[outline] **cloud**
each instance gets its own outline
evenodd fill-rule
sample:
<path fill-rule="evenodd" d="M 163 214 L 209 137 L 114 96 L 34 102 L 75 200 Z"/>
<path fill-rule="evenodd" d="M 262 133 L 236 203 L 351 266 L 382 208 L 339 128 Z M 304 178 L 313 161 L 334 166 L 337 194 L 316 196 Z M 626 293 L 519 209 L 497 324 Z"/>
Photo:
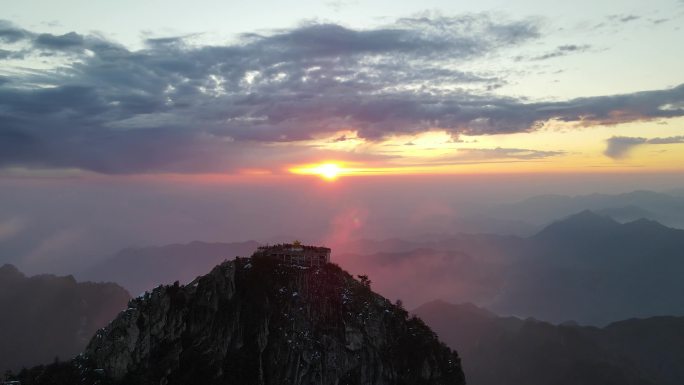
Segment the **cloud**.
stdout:
<path fill-rule="evenodd" d="M 640 137 L 625 137 L 615 136 L 607 139 L 607 146 L 604 153 L 607 156 L 614 159 L 622 159 L 627 157 L 632 149 L 637 146 L 647 144 L 667 144 L 684 143 L 684 136 L 680 136 L 648 139 Z"/>
<path fill-rule="evenodd" d="M 532 60 L 545 60 L 553 58 L 565 56 L 574 53 L 579 53 L 588 51 L 592 47 L 589 45 L 579 45 L 572 44 L 568 45 L 562 45 L 557 47 L 554 51 L 543 54 L 532 58 Z"/>
<path fill-rule="evenodd" d="M 641 17 L 636 15 L 630 15 L 632 14 L 628 15 L 616 15 L 615 14 L 614 19 L 619 21 L 623 23 L 627 23 L 633 21 L 641 19 Z"/>
<path fill-rule="evenodd" d="M 44 33 L 36 36 L 34 42 L 34 46 L 39 47 L 53 49 L 64 49 L 83 46 L 84 42 L 84 37 L 80 35 L 73 32 L 62 35 L 56 35 Z"/>
<path fill-rule="evenodd" d="M 295 143 L 342 131 L 354 131 L 359 138 L 374 142 L 393 135 L 410 135 L 437 129 L 457 134 L 483 135 L 533 131 L 552 119 L 584 125 L 611 124 L 684 115 L 684 109 L 662 107 L 684 103 L 684 86 L 630 94 L 533 103 L 518 98 L 492 95 L 489 90 L 507 81 L 503 78 L 458 69 L 459 65 L 541 37 L 536 20 L 510 20 L 485 14 L 450 17 L 430 15 L 401 19 L 390 25 L 367 29 L 354 29 L 334 24 L 307 23 L 291 29 L 241 35 L 238 42 L 222 45 L 196 46 L 184 36 L 147 40 L 145 48 L 134 51 L 99 36 L 70 33 L 62 35 L 41 34 L 22 29 L 7 22 L 0 23 L 0 39 L 10 42 L 23 41 L 29 48 L 6 55 L 23 55 L 28 59 L 50 54 L 63 59 L 54 69 L 13 74 L 11 81 L 0 82 L 0 167 L 77 168 L 106 174 L 161 172 L 229 172 L 254 162 L 279 161 L 298 152 L 309 154 L 315 150 L 287 151 L 277 143 Z M 575 52 L 584 46 L 558 46 L 559 52 Z"/>
<path fill-rule="evenodd" d="M 654 138 L 647 141 L 647 143 L 652 144 L 671 144 L 684 143 L 684 136 L 676 136 L 674 137 L 658 138 Z"/>
<path fill-rule="evenodd" d="M 481 148 L 475 149 L 458 149 L 459 157 L 475 160 L 480 159 L 504 159 L 527 160 L 532 160 L 553 157 L 565 154 L 563 151 L 544 151 L 527 149 L 513 148 L 506 148 L 496 147 L 498 148 L 488 149 Z"/>
<path fill-rule="evenodd" d="M 326 1 L 325 4 L 326 6 L 331 8 L 332 9 L 336 12 L 340 12 L 342 9 L 350 7 L 358 4 L 358 1 L 333 0 L 331 1 Z"/>
<path fill-rule="evenodd" d="M 647 142 L 647 138 L 633 137 L 612 137 L 607 140 L 607 146 L 604 152 L 605 155 L 614 159 L 620 159 L 626 157 L 631 149 L 636 146 Z"/>
<path fill-rule="evenodd" d="M 651 26 L 655 24 L 661 24 L 659 23 L 654 23 L 654 20 L 650 18 L 633 14 L 613 14 L 604 16 L 603 21 L 593 26 L 592 30 L 609 30 L 613 33 L 623 33 L 626 24 L 630 24 L 633 27 L 640 27 Z"/>
<path fill-rule="evenodd" d="M 429 166 L 435 166 L 473 164 L 504 163 L 539 161 L 549 158 L 565 155 L 565 151 L 548 151 L 518 148 L 505 148 L 498 147 L 494 148 L 459 148 L 455 154 L 436 158 L 430 160 L 417 163 L 416 165 Z M 403 145 L 412 145 L 410 142 Z"/>
<path fill-rule="evenodd" d="M 14 43 L 28 38 L 30 34 L 26 31 L 22 29 L 17 27 L 13 24 L 8 21 L 0 20 L 0 42 L 10 43 Z"/>

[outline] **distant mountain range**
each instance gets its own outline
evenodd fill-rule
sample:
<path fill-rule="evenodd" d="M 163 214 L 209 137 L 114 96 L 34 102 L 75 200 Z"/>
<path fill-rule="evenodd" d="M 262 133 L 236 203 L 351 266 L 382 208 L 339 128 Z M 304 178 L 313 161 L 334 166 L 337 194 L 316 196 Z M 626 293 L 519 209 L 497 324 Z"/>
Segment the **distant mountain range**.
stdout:
<path fill-rule="evenodd" d="M 684 228 L 684 195 L 675 191 L 668 194 L 650 191 L 634 191 L 629 193 L 619 194 L 595 194 L 574 196 L 556 195 L 545 195 L 533 197 L 520 202 L 500 205 L 491 208 L 480 213 L 475 217 L 484 217 L 499 221 L 519 221 L 526 224 L 526 226 L 545 225 L 559 218 L 568 216 L 586 209 L 609 216 L 621 222 L 633 221 L 642 218 L 655 220 L 670 227 Z"/>
<path fill-rule="evenodd" d="M 356 274 L 366 274 L 373 278 L 375 288 L 381 293 L 392 298 L 400 298 L 409 306 L 416 306 L 429 298 L 446 298 L 455 302 L 473 302 L 492 309 L 500 314 L 510 314 L 526 317 L 530 316 L 557 323 L 569 320 L 600 326 L 622 319 L 663 315 L 684 315 L 684 230 L 673 229 L 651 220 L 644 219 L 623 223 L 592 211 L 585 210 L 579 213 L 554 222 L 531 237 L 506 236 L 490 234 L 458 234 L 413 241 L 399 239 L 350 241 L 333 249 L 333 261 Z M 194 243 L 124 250 L 79 276 L 85 279 L 99 281 L 115 281 L 134 293 L 141 293 L 157 286 L 174 282 L 187 283 L 220 262 L 238 256 L 249 256 L 259 245 L 256 241 L 237 243 Z"/>
<path fill-rule="evenodd" d="M 622 224 L 610 218 L 586 211 L 577 214 L 552 224 L 530 239 L 531 247 L 526 250 L 527 255 L 517 255 L 519 261 L 508 273 L 508 280 L 495 304 L 497 311 L 507 314 L 533 315 L 539 318 L 557 322 L 572 319 L 587 323 L 599 325 L 626 318 L 660 315 L 684 315 L 684 259 L 684 230 L 672 229 L 651 220 L 642 219 Z"/>
<path fill-rule="evenodd" d="M 211 243 L 195 241 L 187 244 L 175 244 L 157 247 L 129 248 L 123 250 L 78 275 L 86 280 L 117 282 L 136 295 L 162 284 L 168 284 L 178 281 L 183 284 L 189 282 L 198 276 L 205 273 L 221 262 L 232 259 L 238 256 L 250 256 L 260 244 L 254 241 L 226 243 Z"/>
<path fill-rule="evenodd" d="M 376 279 L 378 290 L 386 295 L 399 297 L 414 306 L 427 296 L 445 298 L 458 302 L 476 302 L 501 313 L 535 317 L 554 322 L 573 320 L 587 324 L 602 325 L 625 318 L 661 315 L 684 315 L 684 230 L 673 229 L 651 220 L 642 219 L 624 224 L 602 215 L 586 210 L 550 224 L 532 237 L 525 238 L 509 236 L 463 234 L 419 242 L 393 240 L 381 242 L 365 241 L 350 247 L 351 252 L 336 255 L 343 265 L 355 272 L 365 272 Z M 364 245 L 369 245 L 370 253 L 363 253 Z M 389 252 L 379 252 L 384 247 Z"/>
<path fill-rule="evenodd" d="M 72 276 L 60 277 L 49 275 L 42 275 L 27 277 L 11 265 L 0 266 L 0 372 L 9 369 L 17 370 L 22 367 L 40 363 L 51 362 L 56 358 L 69 359 L 84 349 L 87 343 L 98 328 L 105 326 L 117 314 L 125 308 L 130 296 L 122 287 L 113 283 L 76 282 Z"/>
<path fill-rule="evenodd" d="M 356 274 L 369 274 L 375 290 L 410 304 L 428 296 L 481 303 L 499 314 L 520 314 L 523 318 L 503 317 L 474 305 L 454 305 L 437 301 L 418 307 L 414 312 L 436 331 L 442 340 L 462 354 L 468 383 L 478 385 L 652 384 L 671 385 L 684 383 L 684 316 L 684 266 L 684 230 L 670 228 L 652 220 L 641 219 L 625 223 L 592 211 L 585 210 L 552 223 L 530 238 L 485 234 L 460 234 L 413 241 L 401 239 L 351 241 L 333 252 L 333 260 Z M 233 285 L 242 285 L 246 296 L 258 282 L 273 284 L 268 277 L 229 284 L 226 293 L 214 290 L 227 266 L 239 266 L 246 275 L 251 268 L 244 262 L 228 262 L 213 271 L 205 289 L 212 301 L 196 309 L 189 299 L 199 297 L 193 288 L 201 279 L 184 288 L 176 284 L 150 291 L 161 283 L 189 283 L 216 264 L 237 255 L 248 256 L 260 245 L 255 242 L 231 243 L 194 243 L 124 250 L 87 273 L 91 278 L 120 281 L 137 292 L 148 291 L 103 336 L 107 342 L 91 344 L 90 354 L 107 351 L 98 361 L 118 371 L 121 360 L 135 360 L 135 382 L 149 369 L 155 373 L 194 362 L 197 352 L 189 342 L 201 337 L 175 336 L 174 322 L 196 322 L 186 314 L 213 310 L 218 298 L 231 293 Z M 16 316 L 0 318 L 0 330 L 16 341 L 0 349 L 0 368 L 5 358 L 7 367 L 52 361 L 55 354 L 65 358 L 75 354 L 93 332 L 124 306 L 129 294 L 113 284 L 77 284 L 72 277 L 39 276 L 28 279 L 11 266 L 0 267 L 0 309 L 10 309 Z M 164 324 L 164 342 L 154 348 L 126 330 L 145 322 L 144 333 L 161 338 L 150 320 L 176 310 L 178 319 Z M 297 296 L 319 292 L 321 281 L 347 276 L 331 265 L 331 276 L 312 276 L 306 285 L 296 289 Z M 82 374 L 69 365 L 38 368 L 23 374 L 42 376 L 55 369 L 55 375 L 68 377 Z M 167 342 L 185 353 L 167 357 L 157 365 L 145 366 L 148 358 L 158 356 Z M 125 350 L 115 336 L 135 337 L 135 354 Z M 211 323 L 206 320 L 188 327 L 195 332 Z M 249 329 L 253 338 L 264 338 L 257 329 Z M 243 304 L 240 310 L 261 311 Z M 600 326 L 590 328 L 568 320 Z M 42 345 L 59 343 L 60 349 Z M 553 323 L 524 318 L 533 316 Z M 43 309 L 45 313 L 31 313 L 32 309 Z M 230 360 L 243 354 L 232 352 Z M 39 320 L 26 325 L 24 319 Z M 86 296 L 79 288 L 88 288 Z"/>
<path fill-rule="evenodd" d="M 604 328 L 582 327 L 572 324 L 556 325 L 531 319 L 525 320 L 513 317 L 501 317 L 471 304 L 454 305 L 439 300 L 422 305 L 413 311 L 431 327 L 445 343 L 452 347 L 457 347 L 461 355 L 468 385 L 555 385 L 598 384 L 607 385 L 644 384 L 679 385 L 684 382 L 684 317 L 654 317 L 646 319 L 632 319 L 611 324 Z"/>

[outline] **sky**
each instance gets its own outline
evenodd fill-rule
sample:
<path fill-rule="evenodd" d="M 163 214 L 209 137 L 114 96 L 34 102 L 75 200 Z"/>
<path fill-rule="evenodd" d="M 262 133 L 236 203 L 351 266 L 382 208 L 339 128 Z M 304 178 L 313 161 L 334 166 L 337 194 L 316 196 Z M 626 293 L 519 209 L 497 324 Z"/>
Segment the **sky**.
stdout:
<path fill-rule="evenodd" d="M 180 2 L 142 1 L 101 2 L 71 0 L 7 2 L 0 29 L 0 173 L 11 177 L 33 175 L 110 175 L 167 174 L 221 176 L 292 174 L 322 174 L 321 163 L 331 178 L 342 175 L 600 172 L 681 172 L 684 162 L 684 80 L 681 73 L 684 8 L 683 1 L 578 1 L 574 2 L 510 1 L 455 2 L 321 1 Z"/>
<path fill-rule="evenodd" d="M 12 262 L 31 272 L 71 272 L 124 247 L 200 240 L 213 241 L 267 240 L 290 235 L 317 241 L 336 240 L 340 237 L 387 237 L 436 232 L 455 232 L 454 219 L 481 207 L 542 194 L 616 193 L 640 189 L 666 191 L 684 188 L 684 49 L 684 1 L 498 1 L 458 2 L 442 0 L 224 1 L 126 0 L 0 1 L 0 232 L 0 262 Z"/>

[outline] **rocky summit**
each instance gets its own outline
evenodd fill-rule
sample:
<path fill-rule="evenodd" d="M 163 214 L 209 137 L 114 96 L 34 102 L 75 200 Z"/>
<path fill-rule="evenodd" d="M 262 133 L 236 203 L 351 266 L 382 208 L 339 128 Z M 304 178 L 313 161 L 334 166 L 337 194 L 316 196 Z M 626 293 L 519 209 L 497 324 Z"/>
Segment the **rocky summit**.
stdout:
<path fill-rule="evenodd" d="M 84 353 L 66 366 L 36 370 L 24 379 L 24 383 L 41 383 L 31 378 L 77 378 L 79 382 L 126 384 L 258 384 L 279 385 L 328 384 L 333 385 L 358 384 L 457 385 L 465 383 L 458 355 L 439 341 L 434 333 L 420 320 L 371 290 L 368 279 L 357 280 L 334 264 L 308 268 L 280 263 L 274 260 L 252 258 L 223 262 L 207 274 L 186 285 L 161 286 L 129 302 L 129 308 L 94 336 Z"/>

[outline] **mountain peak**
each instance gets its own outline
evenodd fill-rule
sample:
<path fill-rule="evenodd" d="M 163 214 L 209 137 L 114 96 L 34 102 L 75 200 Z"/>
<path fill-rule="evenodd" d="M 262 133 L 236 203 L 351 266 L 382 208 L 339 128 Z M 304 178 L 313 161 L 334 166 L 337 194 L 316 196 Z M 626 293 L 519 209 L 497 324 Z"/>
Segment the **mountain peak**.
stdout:
<path fill-rule="evenodd" d="M 459 356 L 438 341 L 436 336 L 424 323 L 370 290 L 368 281 L 360 282 L 334 264 L 310 267 L 285 264 L 270 258 L 239 259 L 219 264 L 208 274 L 187 285 L 162 286 L 130 302 L 128 310 L 122 313 L 105 329 L 101 329 L 91 341 L 83 356 L 117 383 L 135 384 L 162 383 L 176 384 L 191 383 L 297 384 L 310 383 L 329 384 L 360 383 L 425 384 L 464 384 Z"/>
<path fill-rule="evenodd" d="M 537 234 L 535 238 L 575 237 L 583 235 L 592 234 L 603 233 L 607 231 L 611 231 L 619 227 L 620 223 L 609 217 L 598 214 L 590 210 L 583 210 L 583 211 L 552 223 Z"/>
<path fill-rule="evenodd" d="M 556 222 L 552 223 L 535 236 L 535 238 L 542 239 L 563 239 L 572 241 L 578 238 L 594 238 L 606 236 L 630 234 L 636 231 L 643 234 L 659 234 L 671 231 L 680 231 L 668 227 L 654 220 L 642 218 L 628 223 L 622 224 L 607 216 L 601 215 L 589 210 L 585 210 L 581 212 Z"/>

